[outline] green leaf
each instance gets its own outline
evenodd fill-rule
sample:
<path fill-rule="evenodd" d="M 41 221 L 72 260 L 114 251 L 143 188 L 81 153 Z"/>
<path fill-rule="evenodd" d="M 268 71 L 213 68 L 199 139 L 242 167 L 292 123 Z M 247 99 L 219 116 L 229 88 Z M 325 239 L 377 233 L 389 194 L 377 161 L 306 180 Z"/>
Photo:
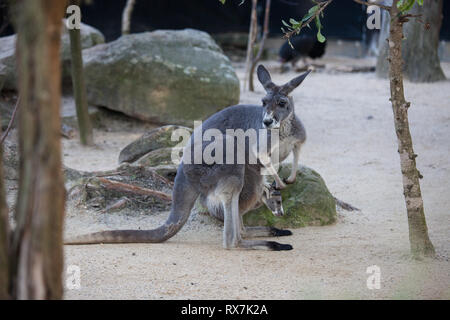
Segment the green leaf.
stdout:
<path fill-rule="evenodd" d="M 326 38 L 322 35 L 320 30 L 318 30 L 317 35 L 317 40 L 321 43 L 325 42 L 326 40 Z"/>
<path fill-rule="evenodd" d="M 218 0 L 223 4 L 225 4 L 226 0 Z"/>
<path fill-rule="evenodd" d="M 290 27 L 290 25 L 283 20 L 282 19 L 282 24 L 286 26 L 286 27 Z"/>
<path fill-rule="evenodd" d="M 397 4 L 397 6 L 402 13 L 409 11 L 413 6 L 416 0 L 400 0 Z M 423 3 L 423 0 L 422 1 Z"/>
<path fill-rule="evenodd" d="M 423 0 L 417 0 L 417 3 L 421 6 L 423 6 Z"/>
<path fill-rule="evenodd" d="M 316 16 L 315 21 L 317 29 L 318 29 L 317 36 L 318 41 L 322 43 L 326 41 L 326 39 L 321 33 L 322 26 L 320 20 L 319 16 Z"/>

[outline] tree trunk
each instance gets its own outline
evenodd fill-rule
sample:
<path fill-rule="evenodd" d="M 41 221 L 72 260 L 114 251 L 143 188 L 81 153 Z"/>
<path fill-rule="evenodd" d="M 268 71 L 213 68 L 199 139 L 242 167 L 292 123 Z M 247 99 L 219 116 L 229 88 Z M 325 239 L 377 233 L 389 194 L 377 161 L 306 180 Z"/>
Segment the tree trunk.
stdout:
<path fill-rule="evenodd" d="M 0 144 L 0 300 L 4 300 L 9 298 L 9 257 L 8 259 L 9 251 L 9 234 L 10 230 L 9 225 L 9 219 L 7 203 L 6 204 L 3 170 L 3 159 L 2 144 Z"/>
<path fill-rule="evenodd" d="M 84 145 L 93 145 L 93 135 L 91 122 L 88 111 L 88 107 L 86 95 L 86 88 L 84 80 L 83 67 L 82 53 L 80 29 L 73 28 L 75 29 L 69 30 L 70 38 L 72 74 L 72 79 L 73 89 L 76 107 L 77 118 L 80 136 L 80 142 Z M 78 5 L 80 1 L 76 0 L 71 0 L 71 5 Z"/>
<path fill-rule="evenodd" d="M 445 76 L 440 65 L 438 53 L 439 39 L 439 35 L 442 23 L 443 0 L 424 0 L 423 6 L 419 6 L 417 2 L 407 14 L 420 15 L 420 18 L 409 18 L 412 20 L 404 26 L 404 31 L 405 39 L 403 42 L 403 47 L 402 54 L 404 62 L 403 75 L 412 82 L 432 82 L 444 80 Z M 383 77 L 387 77 L 388 73 L 387 51 L 388 49 L 386 41 L 381 48 L 377 63 L 377 75 Z"/>
<path fill-rule="evenodd" d="M 256 67 L 257 64 L 261 58 L 264 48 L 265 42 L 267 38 L 269 29 L 269 22 L 270 10 L 271 0 L 266 0 L 265 15 L 264 20 L 263 35 L 261 40 L 259 44 L 259 47 L 257 55 L 252 61 L 252 64 L 249 73 L 249 90 L 253 92 L 254 90 L 254 71 Z"/>
<path fill-rule="evenodd" d="M 256 43 L 257 31 L 257 1 L 259 0 L 252 0 L 252 4 L 250 24 L 249 35 L 248 40 L 246 60 L 246 68 L 244 80 L 244 91 L 247 86 L 247 82 L 249 78 L 249 74 L 251 69 L 251 65 L 253 60 L 255 41 Z"/>
<path fill-rule="evenodd" d="M 400 161 L 403 178 L 403 186 L 408 218 L 410 243 L 412 255 L 416 257 L 427 256 L 434 256 L 434 248 L 429 238 L 425 217 L 419 179 L 421 177 L 419 172 L 416 167 L 416 163 L 415 159 L 417 156 L 414 152 L 409 128 L 408 115 L 408 110 L 410 103 L 405 101 L 402 70 L 402 53 L 403 23 L 406 22 L 399 14 L 396 4 L 399 0 L 395 0 L 390 12 L 390 16 L 394 18 L 390 20 L 389 54 L 390 66 L 389 74 L 390 82 L 391 99 L 394 117 L 395 128 L 398 140 L 398 150 L 400 157 Z"/>
<path fill-rule="evenodd" d="M 15 215 L 16 225 L 12 240 L 11 265 L 12 296 L 18 299 L 61 299 L 63 292 L 62 280 L 63 262 L 63 223 L 65 192 L 62 171 L 60 137 L 60 117 L 61 83 L 60 57 L 61 23 L 65 8 L 65 1 L 55 0 L 16 0 L 15 5 L 18 37 L 16 45 L 20 100 L 19 125 L 19 140 L 20 164 L 19 189 Z"/>
<path fill-rule="evenodd" d="M 122 20 L 122 35 L 125 35 L 130 33 L 130 28 L 131 18 L 135 3 L 135 0 L 127 0 L 126 6 L 125 7 L 123 11 Z"/>

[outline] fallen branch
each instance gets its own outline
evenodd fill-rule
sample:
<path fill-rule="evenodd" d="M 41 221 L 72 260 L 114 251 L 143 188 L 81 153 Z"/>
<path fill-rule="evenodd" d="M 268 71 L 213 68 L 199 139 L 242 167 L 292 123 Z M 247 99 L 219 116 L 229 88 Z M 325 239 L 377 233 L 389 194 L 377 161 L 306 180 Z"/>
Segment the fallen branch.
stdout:
<path fill-rule="evenodd" d="M 109 190 L 116 191 L 123 193 L 128 193 L 147 196 L 152 196 L 168 201 L 172 201 L 172 196 L 166 193 L 154 190 L 133 185 L 115 181 L 110 180 L 100 177 L 95 178 L 100 182 L 102 187 Z"/>

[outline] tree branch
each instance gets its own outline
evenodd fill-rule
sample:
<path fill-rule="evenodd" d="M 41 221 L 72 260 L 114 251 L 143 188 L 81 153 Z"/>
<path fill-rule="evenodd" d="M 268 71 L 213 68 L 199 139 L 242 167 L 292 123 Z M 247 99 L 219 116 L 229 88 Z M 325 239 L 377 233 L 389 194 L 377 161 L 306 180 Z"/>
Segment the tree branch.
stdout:
<path fill-rule="evenodd" d="M 380 3 L 384 0 L 380 0 L 372 2 L 371 2 L 360 0 L 353 0 L 353 1 L 363 5 L 369 6 L 374 5 L 379 7 L 388 11 L 391 9 L 391 6 L 387 6 Z"/>

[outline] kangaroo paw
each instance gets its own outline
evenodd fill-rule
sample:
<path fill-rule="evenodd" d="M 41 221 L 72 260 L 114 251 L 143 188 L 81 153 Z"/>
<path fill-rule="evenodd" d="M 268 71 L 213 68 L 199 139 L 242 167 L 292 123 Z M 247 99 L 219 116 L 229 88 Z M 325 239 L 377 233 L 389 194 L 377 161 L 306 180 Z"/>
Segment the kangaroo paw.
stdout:
<path fill-rule="evenodd" d="M 290 245 L 288 244 L 282 244 L 277 242 L 271 241 L 270 240 L 267 244 L 269 248 L 270 249 L 274 251 L 280 251 L 291 250 L 294 248 Z"/>
<path fill-rule="evenodd" d="M 292 179 L 288 178 L 284 178 L 283 181 L 285 184 L 293 184 L 296 180 L 296 178 Z"/>
<path fill-rule="evenodd" d="M 277 237 L 282 236 L 288 236 L 292 235 L 292 232 L 289 230 L 284 230 L 273 227 L 272 226 L 271 230 L 270 230 L 272 235 Z"/>
<path fill-rule="evenodd" d="M 277 182 L 275 188 L 277 190 L 282 190 L 286 188 L 287 187 L 286 184 L 284 184 L 281 180 L 278 184 Z"/>

